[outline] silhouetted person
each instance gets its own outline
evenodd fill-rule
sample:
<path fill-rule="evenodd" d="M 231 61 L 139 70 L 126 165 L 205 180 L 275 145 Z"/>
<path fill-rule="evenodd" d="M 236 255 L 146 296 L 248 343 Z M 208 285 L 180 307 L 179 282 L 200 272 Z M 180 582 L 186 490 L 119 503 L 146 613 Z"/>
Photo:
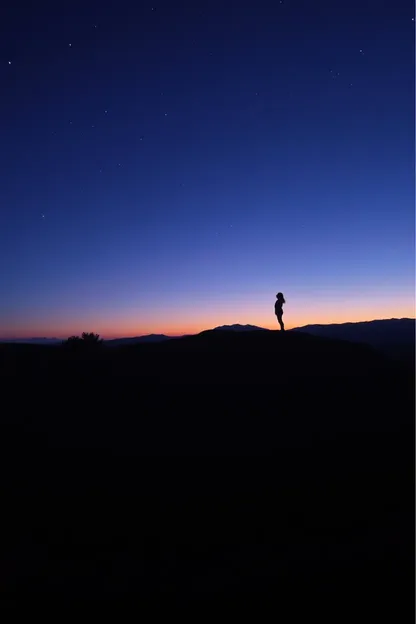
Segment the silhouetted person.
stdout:
<path fill-rule="evenodd" d="M 276 296 L 275 309 L 275 314 L 276 316 L 282 332 L 283 331 L 285 330 L 283 320 L 282 321 L 283 313 L 283 304 L 286 303 L 284 298 L 283 293 L 279 292 Z"/>

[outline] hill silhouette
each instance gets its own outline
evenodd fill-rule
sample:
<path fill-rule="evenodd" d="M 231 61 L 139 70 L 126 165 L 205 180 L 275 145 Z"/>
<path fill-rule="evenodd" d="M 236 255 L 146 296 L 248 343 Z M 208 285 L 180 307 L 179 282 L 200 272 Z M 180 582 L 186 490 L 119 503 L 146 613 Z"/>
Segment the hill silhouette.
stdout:
<path fill-rule="evenodd" d="M 328 375 L 333 376 L 359 377 L 364 374 L 368 376 L 392 366 L 390 360 L 367 345 L 317 337 L 303 332 L 282 332 L 259 328 L 255 331 L 238 331 L 214 328 L 195 335 L 166 340 L 164 336 L 140 342 L 120 342 L 118 346 L 99 354 L 95 363 L 99 368 L 100 374 L 139 375 L 140 381 L 184 384 L 193 383 L 204 384 L 233 381 L 237 382 L 278 383 L 277 377 L 295 379 Z M 3 360 L 11 367 L 22 365 L 26 373 L 37 375 L 41 369 L 44 374 L 56 375 L 59 366 L 70 367 L 71 373 L 81 372 L 85 363 L 89 374 L 94 374 L 90 367 L 95 358 L 93 352 L 86 361 L 83 354 L 72 359 L 61 349 L 51 351 L 38 345 L 2 345 Z"/>
<path fill-rule="evenodd" d="M 402 615 L 412 607 L 413 551 L 413 453 L 414 371 L 367 345 L 314 336 L 300 332 L 212 330 L 192 336 L 152 343 L 126 344 L 108 349 L 71 350 L 38 345 L 0 344 L 0 365 L 4 403 L 13 407 L 2 411 L 1 455 L 9 475 L 3 496 L 7 528 L 1 558 L 2 582 L 6 592 L 19 585 L 20 591 L 55 592 L 76 597 L 86 592 L 105 601 L 117 592 L 138 596 L 143 604 L 166 599 L 200 605 L 221 600 L 242 608 L 249 602 L 275 608 L 277 595 L 281 609 L 297 610 L 299 594 L 307 599 L 308 609 L 335 602 L 370 611 L 380 594 L 391 597 L 391 606 Z"/>
<path fill-rule="evenodd" d="M 194 383 L 203 384 L 236 382 L 277 383 L 278 379 L 330 375 L 359 376 L 364 373 L 369 374 L 378 370 L 386 365 L 386 360 L 367 345 L 352 345 L 352 343 L 323 339 L 304 334 L 283 334 L 278 331 L 260 330 L 253 332 L 218 331 L 214 329 L 204 331 L 197 335 L 161 343 L 146 351 L 132 350 L 127 359 L 125 353 L 120 352 L 116 367 L 121 370 L 125 362 L 129 371 L 135 371 L 143 378 L 155 380 L 161 377 L 176 383 Z M 192 356 L 198 358 L 198 365 Z"/>
<path fill-rule="evenodd" d="M 380 351 L 396 358 L 402 359 L 405 358 L 409 361 L 414 360 L 416 326 L 415 319 L 407 318 L 393 319 L 376 320 L 364 322 L 322 325 L 309 325 L 297 328 L 292 331 L 302 332 L 322 337 L 346 340 L 368 344 Z"/>

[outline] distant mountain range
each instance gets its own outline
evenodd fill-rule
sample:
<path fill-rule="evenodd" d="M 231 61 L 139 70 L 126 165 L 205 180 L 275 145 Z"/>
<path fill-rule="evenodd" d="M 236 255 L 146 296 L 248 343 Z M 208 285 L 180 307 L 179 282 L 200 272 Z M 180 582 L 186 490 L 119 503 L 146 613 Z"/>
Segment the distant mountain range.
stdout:
<path fill-rule="evenodd" d="M 141 336 L 107 340 L 103 341 L 110 346 L 117 346 L 140 343 L 154 343 L 172 339 L 172 337 L 161 334 L 150 334 Z M 16 339 L 0 339 L 0 343 L 32 344 L 42 345 L 58 345 L 62 343 L 64 339 L 52 338 L 36 338 Z"/>
<path fill-rule="evenodd" d="M 241 332 L 250 331 L 259 331 L 257 330 L 266 331 L 270 331 L 270 330 L 256 326 L 248 324 L 244 325 L 239 324 L 235 324 L 233 325 L 227 325 L 219 326 L 214 328 L 214 331 L 224 330 L 225 331 L 237 331 Z"/>
<path fill-rule="evenodd" d="M 54 345 L 58 345 L 62 343 L 62 339 L 54 338 L 31 337 L 33 338 L 0 338 L 0 343 L 10 343 L 21 344 Z"/>
<path fill-rule="evenodd" d="M 155 343 L 186 337 L 182 336 L 173 337 L 162 334 L 150 334 L 136 337 L 107 340 L 104 342 L 109 346 L 117 346 L 133 344 L 148 343 Z M 248 331 L 253 331 L 257 330 L 268 331 L 263 328 L 247 324 L 248 325 L 235 324 L 233 325 L 227 325 L 215 327 L 212 331 L 241 331 L 239 332 Z"/>
<path fill-rule="evenodd" d="M 415 342 L 415 335 L 416 319 L 406 318 L 399 319 L 393 318 L 394 319 L 377 320 L 362 322 L 337 324 L 315 325 L 308 325 L 294 329 L 293 331 L 300 331 L 315 335 L 358 342 L 364 342 L 372 344 L 374 346 L 379 346 L 386 343 L 409 342 L 407 341 Z"/>
<path fill-rule="evenodd" d="M 160 334 L 149 334 L 151 335 L 136 336 L 138 337 L 123 338 L 108 340 L 105 341 L 105 344 L 109 346 L 118 346 L 134 344 L 153 343 L 158 343 L 167 340 L 174 339 L 171 337 L 166 335 Z"/>
<path fill-rule="evenodd" d="M 389 356 L 398 359 L 410 361 L 414 361 L 415 347 L 415 338 L 416 320 L 410 318 L 377 320 L 365 322 L 321 325 L 309 325 L 292 330 L 292 331 L 305 333 L 324 338 L 345 340 L 350 342 L 363 343 L 367 344 Z"/>
<path fill-rule="evenodd" d="M 365 343 L 389 355 L 409 358 L 414 357 L 416 320 L 409 318 L 396 319 L 376 320 L 365 322 L 319 325 L 308 325 L 292 329 L 288 331 L 305 333 L 325 338 L 338 339 L 353 342 Z M 162 334 L 151 334 L 141 336 L 106 340 L 104 344 L 113 347 L 141 344 L 158 343 L 171 340 L 177 340 L 185 336 L 173 337 Z M 237 324 L 214 327 L 210 332 L 237 332 L 270 331 L 264 328 L 248 324 L 244 325 Z M 36 337 L 36 338 L 0 340 L 0 342 L 53 345 L 59 345 L 63 340 L 56 338 L 46 338 Z"/>

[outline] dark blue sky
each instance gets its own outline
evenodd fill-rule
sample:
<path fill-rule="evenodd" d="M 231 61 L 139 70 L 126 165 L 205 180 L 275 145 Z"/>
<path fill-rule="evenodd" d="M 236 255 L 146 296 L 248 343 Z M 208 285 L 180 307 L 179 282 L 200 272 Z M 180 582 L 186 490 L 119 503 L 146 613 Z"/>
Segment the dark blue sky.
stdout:
<path fill-rule="evenodd" d="M 381 1 L 285 0 L 281 2 L 153 2 L 60 2 L 12 3 L 0 12 L 1 135 L 0 240 L 1 273 L 0 278 L 0 336 L 57 335 L 96 331 L 107 337 L 155 332 L 182 333 L 236 321 L 274 327 L 274 294 L 281 289 L 286 296 L 285 318 L 287 327 L 314 322 L 338 322 L 414 315 L 414 4 L 411 0 Z"/>

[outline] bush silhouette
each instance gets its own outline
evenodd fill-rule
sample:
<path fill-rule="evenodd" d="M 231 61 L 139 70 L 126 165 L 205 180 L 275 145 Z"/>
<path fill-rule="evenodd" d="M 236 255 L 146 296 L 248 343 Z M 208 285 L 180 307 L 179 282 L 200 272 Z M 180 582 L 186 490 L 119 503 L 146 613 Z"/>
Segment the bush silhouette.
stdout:
<path fill-rule="evenodd" d="M 63 342 L 63 346 L 75 350 L 96 349 L 102 346 L 103 342 L 99 335 L 92 332 L 83 332 L 81 337 L 79 336 L 70 336 L 67 340 Z"/>

